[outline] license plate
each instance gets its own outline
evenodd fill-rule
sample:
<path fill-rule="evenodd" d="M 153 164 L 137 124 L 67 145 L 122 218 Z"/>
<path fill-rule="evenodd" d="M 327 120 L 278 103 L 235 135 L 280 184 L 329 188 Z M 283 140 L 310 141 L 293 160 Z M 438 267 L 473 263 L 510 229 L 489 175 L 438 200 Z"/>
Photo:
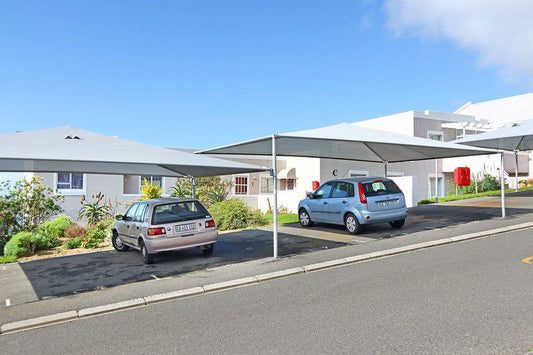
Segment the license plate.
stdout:
<path fill-rule="evenodd" d="M 180 232 L 194 230 L 196 229 L 196 227 L 195 223 L 189 223 L 191 224 L 176 225 L 175 228 L 175 232 Z"/>
<path fill-rule="evenodd" d="M 393 200 L 394 201 L 388 201 L 380 202 L 377 204 L 381 207 L 387 207 L 395 205 L 397 201 Z"/>

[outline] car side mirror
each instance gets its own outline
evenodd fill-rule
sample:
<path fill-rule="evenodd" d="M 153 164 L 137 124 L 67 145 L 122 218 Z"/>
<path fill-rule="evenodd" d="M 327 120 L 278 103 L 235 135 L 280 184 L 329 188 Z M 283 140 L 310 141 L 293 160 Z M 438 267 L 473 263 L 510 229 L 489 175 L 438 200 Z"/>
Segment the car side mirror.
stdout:
<path fill-rule="evenodd" d="M 124 218 L 124 216 L 122 215 L 116 215 L 115 218 L 117 220 L 123 220 Z"/>

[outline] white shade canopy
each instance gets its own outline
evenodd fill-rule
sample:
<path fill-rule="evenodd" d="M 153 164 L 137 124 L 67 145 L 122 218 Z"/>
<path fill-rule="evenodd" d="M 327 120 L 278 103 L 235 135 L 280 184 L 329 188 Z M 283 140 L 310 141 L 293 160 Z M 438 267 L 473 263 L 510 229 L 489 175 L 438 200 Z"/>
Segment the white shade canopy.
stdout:
<path fill-rule="evenodd" d="M 479 134 L 454 141 L 455 143 L 478 147 L 490 148 L 513 151 L 514 150 L 533 150 L 533 120 L 530 120 L 510 126 Z"/>
<path fill-rule="evenodd" d="M 358 126 L 353 124 L 343 123 L 336 125 L 315 129 L 279 134 L 275 135 L 276 139 L 276 156 L 294 156 L 324 158 L 373 162 L 390 162 L 388 163 L 477 155 L 496 153 L 494 151 L 471 147 L 467 148 L 456 144 L 397 134 Z M 271 155 L 272 151 L 271 135 L 243 142 L 201 151 L 198 153 L 217 154 Z"/>
<path fill-rule="evenodd" d="M 6 134 L 0 134 L 0 171 L 11 172 L 71 172 L 105 174 L 116 174 L 155 175 L 172 177 L 189 176 L 199 177 L 203 176 L 224 175 L 268 170 L 258 166 L 204 156 L 200 156 L 185 152 L 124 140 L 116 137 L 104 135 L 67 126 L 56 128 Z"/>

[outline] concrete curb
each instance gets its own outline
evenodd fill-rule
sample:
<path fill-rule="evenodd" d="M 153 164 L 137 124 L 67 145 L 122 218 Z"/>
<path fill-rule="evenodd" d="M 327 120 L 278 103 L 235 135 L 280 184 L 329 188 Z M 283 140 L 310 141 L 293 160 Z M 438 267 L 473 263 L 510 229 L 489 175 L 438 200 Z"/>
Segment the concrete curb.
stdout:
<path fill-rule="evenodd" d="M 132 308 L 139 307 L 161 302 L 229 289 L 251 285 L 270 280 L 299 274 L 312 272 L 356 263 L 437 246 L 479 238 L 533 227 L 533 221 L 512 226 L 447 238 L 364 254 L 341 259 L 337 259 L 269 273 L 211 284 L 203 286 L 179 290 L 100 306 L 82 309 L 78 311 L 71 311 L 4 324 L 0 326 L 0 334 L 6 334 L 75 320 L 91 316 L 99 315 Z"/>
<path fill-rule="evenodd" d="M 31 329 L 48 325 L 55 324 L 77 319 L 79 314 L 75 311 L 66 312 L 50 315 L 31 319 L 15 322 L 5 324 L 0 327 L 1 334 L 16 332 L 24 330 Z"/>

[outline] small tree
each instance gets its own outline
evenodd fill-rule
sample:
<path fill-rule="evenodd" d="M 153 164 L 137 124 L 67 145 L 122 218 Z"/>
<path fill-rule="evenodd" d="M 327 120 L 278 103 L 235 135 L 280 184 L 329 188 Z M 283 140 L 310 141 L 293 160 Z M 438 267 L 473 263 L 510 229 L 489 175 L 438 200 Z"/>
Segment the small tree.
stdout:
<path fill-rule="evenodd" d="M 180 179 L 177 179 L 174 186 L 169 189 L 170 195 L 172 197 L 190 197 L 192 194 L 192 185 L 189 179 L 178 178 Z"/>
<path fill-rule="evenodd" d="M 58 204 L 64 201 L 63 195 L 54 195 L 52 189 L 42 185 L 42 179 L 34 176 L 30 181 L 20 180 L 11 185 L 6 182 L 0 184 L 0 235 L 5 236 L 23 230 L 30 231 L 36 228 L 50 217 L 61 212 L 63 208 Z"/>
<path fill-rule="evenodd" d="M 161 196 L 163 192 L 158 186 L 152 184 L 146 179 L 144 179 L 144 186 L 140 186 L 142 187 L 140 189 L 142 193 L 144 195 L 138 199 L 141 200 L 146 200 L 153 199 L 161 197 Z"/>

